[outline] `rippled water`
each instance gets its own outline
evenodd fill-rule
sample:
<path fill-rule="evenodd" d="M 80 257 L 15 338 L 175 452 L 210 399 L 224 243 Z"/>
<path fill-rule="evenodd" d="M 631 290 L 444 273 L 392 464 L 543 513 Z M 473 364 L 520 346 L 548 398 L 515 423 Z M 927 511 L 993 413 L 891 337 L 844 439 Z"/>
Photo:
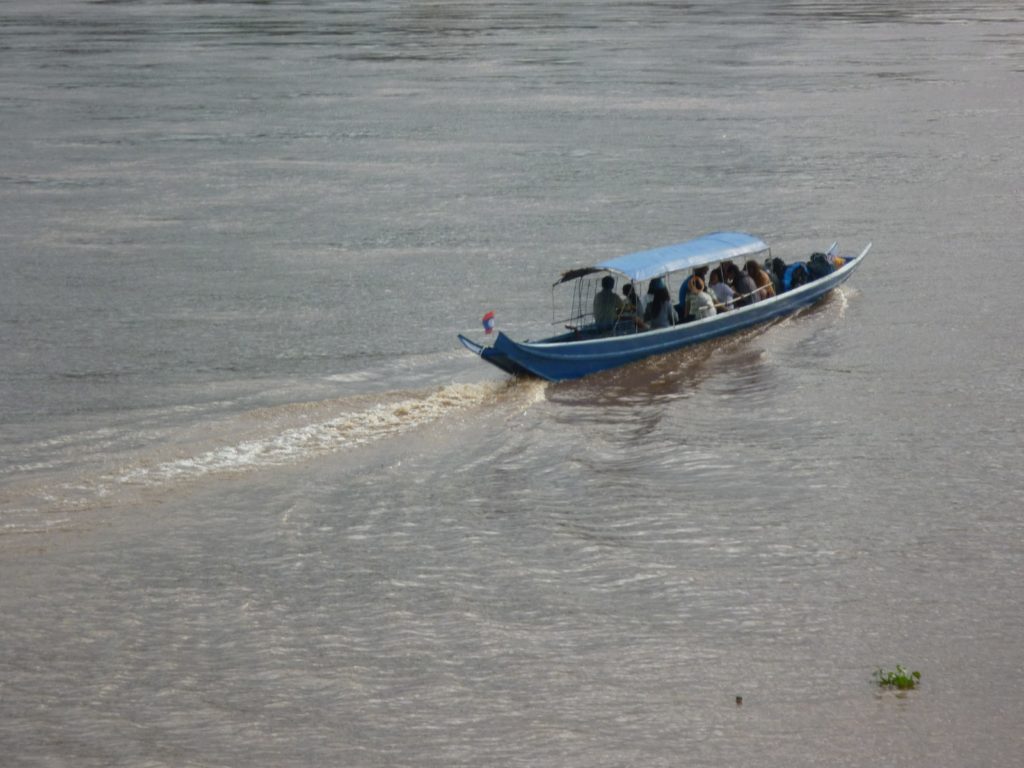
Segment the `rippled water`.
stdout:
<path fill-rule="evenodd" d="M 11 2 L 0 7 L 0 552 L 0 763 L 7 765 L 922 765 L 1015 765 L 1018 760 L 1024 474 L 1020 275 L 1024 20 L 1018 3 L 625 3 Z M 844 287 L 799 316 L 701 347 L 567 384 L 509 381 L 457 346 L 455 332 L 480 335 L 479 318 L 489 308 L 515 337 L 548 331 L 551 283 L 562 268 L 719 229 L 760 234 L 783 259 L 803 256 L 837 239 L 846 253 L 874 241 L 871 256 Z M 902 696 L 877 689 L 871 673 L 900 663 L 922 671 L 923 688 Z"/>

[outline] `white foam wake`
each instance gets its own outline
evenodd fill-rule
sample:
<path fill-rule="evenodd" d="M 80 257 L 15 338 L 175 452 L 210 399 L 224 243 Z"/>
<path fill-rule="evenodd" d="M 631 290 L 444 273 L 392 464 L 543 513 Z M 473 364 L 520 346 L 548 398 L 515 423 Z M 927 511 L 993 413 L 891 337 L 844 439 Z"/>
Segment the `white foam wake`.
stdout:
<path fill-rule="evenodd" d="M 453 384 L 422 396 L 410 396 L 390 402 L 377 403 L 364 408 L 344 411 L 326 420 L 277 430 L 188 456 L 131 468 L 116 477 L 116 482 L 124 484 L 159 484 L 178 479 L 194 478 L 220 472 L 235 472 L 290 463 L 331 452 L 361 445 L 426 425 L 454 411 L 474 407 L 494 398 L 509 386 L 501 381 L 478 384 Z M 274 419 L 268 419 L 270 426 L 274 426 Z"/>

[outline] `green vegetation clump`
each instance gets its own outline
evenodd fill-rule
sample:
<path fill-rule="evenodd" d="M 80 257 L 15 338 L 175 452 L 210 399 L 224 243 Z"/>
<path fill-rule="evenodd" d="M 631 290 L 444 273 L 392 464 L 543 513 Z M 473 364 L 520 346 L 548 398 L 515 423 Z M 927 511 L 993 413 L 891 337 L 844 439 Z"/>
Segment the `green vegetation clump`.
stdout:
<path fill-rule="evenodd" d="M 917 671 L 908 672 L 902 665 L 897 664 L 894 671 L 888 671 L 880 667 L 873 675 L 881 687 L 895 688 L 902 691 L 913 689 L 917 686 L 921 678 L 921 673 Z"/>

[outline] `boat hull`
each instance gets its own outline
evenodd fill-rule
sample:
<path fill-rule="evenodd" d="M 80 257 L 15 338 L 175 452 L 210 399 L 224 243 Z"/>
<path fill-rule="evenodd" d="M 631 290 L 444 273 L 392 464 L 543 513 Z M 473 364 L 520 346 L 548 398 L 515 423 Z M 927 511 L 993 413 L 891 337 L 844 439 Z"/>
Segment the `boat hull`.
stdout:
<path fill-rule="evenodd" d="M 475 342 L 460 333 L 458 337 L 465 348 L 506 372 L 515 375 L 526 375 L 531 376 L 535 375 L 528 369 L 515 362 L 506 355 L 498 351 L 493 347 L 486 347 Z"/>
<path fill-rule="evenodd" d="M 551 381 L 575 379 L 734 333 L 787 315 L 815 303 L 846 280 L 859 265 L 870 248 L 870 243 L 858 256 L 830 274 L 773 298 L 704 319 L 664 329 L 574 341 L 562 337 L 534 342 L 517 342 L 500 331 L 492 347 L 485 347 L 460 336 L 462 343 L 487 361 L 507 372 L 517 375 L 532 375 Z"/>

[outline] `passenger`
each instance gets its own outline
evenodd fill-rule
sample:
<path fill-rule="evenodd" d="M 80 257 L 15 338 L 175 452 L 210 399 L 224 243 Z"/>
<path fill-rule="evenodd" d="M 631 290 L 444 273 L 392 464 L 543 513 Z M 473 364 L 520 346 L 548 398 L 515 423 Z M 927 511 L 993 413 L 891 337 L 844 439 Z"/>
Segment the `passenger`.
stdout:
<path fill-rule="evenodd" d="M 766 268 L 772 280 L 773 286 L 775 290 L 775 295 L 779 295 L 784 292 L 784 275 L 787 267 L 784 261 L 778 257 L 774 257 L 768 262 L 766 262 Z"/>
<path fill-rule="evenodd" d="M 643 319 L 645 304 L 644 299 L 637 293 L 633 283 L 627 283 L 623 288 L 624 301 L 620 320 L 626 321 L 626 328 L 631 323 L 636 326 L 639 330 L 646 330 L 647 327 Z M 617 325 L 617 331 L 621 327 Z"/>
<path fill-rule="evenodd" d="M 823 277 L 834 271 L 834 266 L 827 256 L 822 253 L 814 253 L 807 263 L 808 277 L 810 281 Z"/>
<path fill-rule="evenodd" d="M 738 308 L 744 307 L 760 300 L 758 287 L 752 278 L 745 272 L 739 269 L 730 262 L 726 268 L 726 278 L 735 292 L 734 306 Z"/>
<path fill-rule="evenodd" d="M 687 322 L 698 319 L 708 315 L 698 313 L 698 307 L 705 307 L 709 304 L 714 307 L 714 296 L 708 292 L 703 276 L 695 274 L 688 281 L 689 289 L 686 295 L 686 305 L 684 309 L 685 318 L 681 312 L 681 322 Z"/>
<path fill-rule="evenodd" d="M 721 272 L 724 280 L 728 286 L 735 288 L 734 281 L 734 275 L 737 270 L 736 266 L 732 261 L 726 260 L 721 263 L 718 268 Z"/>
<path fill-rule="evenodd" d="M 713 316 L 716 314 L 715 302 L 713 296 L 705 291 L 705 286 L 701 277 L 694 275 L 690 280 L 690 289 L 687 295 L 687 301 L 689 305 L 690 313 L 694 320 L 698 320 Z"/>
<path fill-rule="evenodd" d="M 647 297 L 644 301 L 645 307 L 645 312 L 646 314 L 646 309 L 650 304 L 656 291 L 661 288 L 665 287 L 663 279 L 658 277 L 651 280 L 648 286 L 647 292 Z"/>
<path fill-rule="evenodd" d="M 689 310 L 687 298 L 690 290 L 691 280 L 688 279 L 681 285 L 679 293 L 679 302 L 676 309 L 679 314 L 681 322 L 688 322 L 694 318 L 689 314 Z M 706 284 L 707 280 L 706 276 L 709 269 L 708 265 L 694 268 L 693 275 L 700 277 L 702 282 Z"/>
<path fill-rule="evenodd" d="M 665 328 L 670 327 L 678 323 L 678 316 L 673 306 L 671 297 L 662 280 L 658 278 L 652 281 L 649 291 L 653 296 L 645 311 L 644 320 L 653 328 Z"/>
<path fill-rule="evenodd" d="M 644 304 L 643 299 L 637 293 L 633 283 L 628 283 L 623 287 L 624 305 L 623 313 L 632 313 L 639 316 L 643 316 Z"/>
<path fill-rule="evenodd" d="M 715 305 L 718 313 L 731 310 L 734 308 L 735 291 L 723 280 L 721 267 L 710 272 L 709 285 L 709 291 L 715 298 Z"/>
<path fill-rule="evenodd" d="M 750 259 L 745 266 L 745 270 L 749 276 L 753 279 L 759 291 L 759 298 L 762 300 L 776 296 L 771 278 L 756 260 Z"/>
<path fill-rule="evenodd" d="M 624 302 L 614 291 L 615 279 L 612 275 L 606 275 L 601 280 L 602 289 L 594 296 L 593 305 L 594 322 L 600 330 L 613 327 L 622 311 Z"/>

